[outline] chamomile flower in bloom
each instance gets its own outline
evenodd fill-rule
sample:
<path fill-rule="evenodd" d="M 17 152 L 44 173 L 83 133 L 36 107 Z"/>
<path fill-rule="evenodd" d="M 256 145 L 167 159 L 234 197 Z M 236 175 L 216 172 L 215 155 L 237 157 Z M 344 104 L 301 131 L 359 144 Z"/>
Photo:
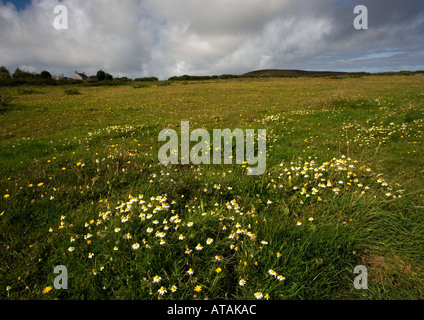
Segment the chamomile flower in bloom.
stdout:
<path fill-rule="evenodd" d="M 315 219 L 312 217 L 311 217 L 307 220 L 312 221 Z"/>
<path fill-rule="evenodd" d="M 192 275 L 194 272 L 192 268 L 190 268 L 187 272 L 187 274 Z"/>
<path fill-rule="evenodd" d="M 193 222 L 189 222 L 188 224 L 187 222 L 187 227 L 192 227 L 193 226 Z"/>
<path fill-rule="evenodd" d="M 153 230 L 153 228 L 149 227 L 149 229 L 148 227 L 146 231 L 149 233 L 151 233 Z"/>
<path fill-rule="evenodd" d="M 140 245 L 139 243 L 135 243 L 132 245 L 132 249 L 136 250 L 139 249 Z"/>
<path fill-rule="evenodd" d="M 263 294 L 260 292 L 256 292 L 254 295 L 256 299 L 260 300 L 261 298 L 262 300 Z"/>
<path fill-rule="evenodd" d="M 277 278 L 280 282 L 281 281 L 285 280 L 285 277 L 281 275 L 278 275 Z"/>
<path fill-rule="evenodd" d="M 176 292 L 177 290 L 177 288 L 174 284 L 171 288 L 172 293 L 173 292 Z"/>
<path fill-rule="evenodd" d="M 70 252 L 72 252 L 76 249 L 73 247 L 69 247 L 68 250 Z"/>
<path fill-rule="evenodd" d="M 271 268 L 268 272 L 270 275 L 275 276 L 278 274 L 273 270 Z"/>
<path fill-rule="evenodd" d="M 185 238 L 183 234 L 180 234 L 179 236 L 179 240 L 183 240 Z"/>
<path fill-rule="evenodd" d="M 118 227 L 114 229 L 115 234 L 116 233 L 120 231 L 120 228 Z"/>
<path fill-rule="evenodd" d="M 213 243 L 213 239 L 209 238 L 208 238 L 206 242 L 208 245 L 212 244 Z"/>
<path fill-rule="evenodd" d="M 299 221 L 297 221 L 296 225 L 299 226 L 303 224 Z"/>
<path fill-rule="evenodd" d="M 159 295 L 162 295 L 166 293 L 168 291 L 162 286 L 158 291 Z"/>
<path fill-rule="evenodd" d="M 94 255 L 94 254 L 90 252 L 88 255 L 88 259 L 89 257 L 91 259 Z"/>
<path fill-rule="evenodd" d="M 203 249 L 203 245 L 202 247 L 200 243 L 197 243 L 199 244 L 195 247 L 196 251 L 197 249 L 198 251 Z"/>
<path fill-rule="evenodd" d="M 246 280 L 242 279 L 239 280 L 239 285 L 241 286 L 245 286 L 246 282 Z"/>
<path fill-rule="evenodd" d="M 153 279 L 153 283 L 157 283 L 160 282 L 161 278 L 159 275 L 156 275 Z"/>
<path fill-rule="evenodd" d="M 261 244 L 266 245 L 268 244 L 268 242 L 263 240 L 262 242 L 261 240 Z"/>

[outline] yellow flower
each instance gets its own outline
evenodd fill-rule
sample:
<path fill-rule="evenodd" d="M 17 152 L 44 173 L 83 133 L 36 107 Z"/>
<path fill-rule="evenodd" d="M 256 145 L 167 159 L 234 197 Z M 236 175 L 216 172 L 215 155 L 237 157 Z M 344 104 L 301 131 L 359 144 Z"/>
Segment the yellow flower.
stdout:
<path fill-rule="evenodd" d="M 40 187 L 44 185 L 44 183 L 41 183 L 37 184 L 38 187 Z"/>
<path fill-rule="evenodd" d="M 219 274 L 222 270 L 219 266 L 215 271 Z"/>
<path fill-rule="evenodd" d="M 5 194 L 4 197 L 6 199 L 10 197 L 10 195 L 9 194 Z"/>
<path fill-rule="evenodd" d="M 53 287 L 49 286 L 47 287 L 43 290 L 44 295 L 45 294 L 46 294 L 53 289 L 51 288 Z"/>
<path fill-rule="evenodd" d="M 194 291 L 198 292 L 202 291 L 202 287 L 199 285 L 197 285 L 194 290 Z"/>

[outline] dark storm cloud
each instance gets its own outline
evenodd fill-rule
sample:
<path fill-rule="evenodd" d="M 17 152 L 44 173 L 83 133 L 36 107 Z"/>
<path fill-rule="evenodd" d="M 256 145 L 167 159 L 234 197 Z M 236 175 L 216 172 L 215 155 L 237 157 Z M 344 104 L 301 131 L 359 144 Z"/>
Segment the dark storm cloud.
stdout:
<path fill-rule="evenodd" d="M 290 68 L 317 70 L 353 70 L 376 71 L 410 69 L 424 69 L 424 7 L 421 0 L 364 0 L 360 1 L 348 0 L 298 1 L 278 0 L 211 0 L 91 0 L 38 0 L 20 10 L 4 2 L 0 6 L 0 63 L 11 69 L 19 66 L 38 72 L 45 68 L 57 73 L 71 73 L 76 69 L 92 73 L 102 68 L 116 76 L 158 76 L 163 79 L 173 75 L 190 74 L 207 75 L 227 73 L 240 74 L 254 69 L 273 68 Z M 58 3 L 68 7 L 69 30 L 56 30 L 53 26 L 53 9 Z M 357 4 L 365 5 L 369 12 L 369 30 L 356 30 L 353 26 L 354 15 L 353 10 Z"/>

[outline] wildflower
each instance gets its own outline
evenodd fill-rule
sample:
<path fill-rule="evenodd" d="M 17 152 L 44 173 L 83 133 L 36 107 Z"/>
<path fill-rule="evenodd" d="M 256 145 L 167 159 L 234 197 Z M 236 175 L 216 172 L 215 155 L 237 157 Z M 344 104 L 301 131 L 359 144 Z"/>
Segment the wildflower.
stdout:
<path fill-rule="evenodd" d="M 94 254 L 90 252 L 88 255 L 88 259 L 89 257 L 91 259 L 94 255 Z"/>
<path fill-rule="evenodd" d="M 267 202 L 268 206 L 270 204 L 272 204 L 272 202 L 273 201 L 269 200 Z"/>
<path fill-rule="evenodd" d="M 265 299 L 268 300 L 270 298 L 269 293 L 266 293 L 265 295 Z"/>
<path fill-rule="evenodd" d="M 88 234 L 84 236 L 84 238 L 85 240 L 91 238 L 92 236 L 92 234 L 88 233 Z"/>
<path fill-rule="evenodd" d="M 162 295 L 166 293 L 168 291 L 162 286 L 158 291 L 159 295 Z"/>
<path fill-rule="evenodd" d="M 195 247 L 196 251 L 197 249 L 198 251 L 203 249 L 203 245 L 202 247 L 200 243 L 197 243 L 199 244 Z"/>
<path fill-rule="evenodd" d="M 276 255 L 278 259 L 279 258 L 281 257 L 281 253 L 279 252 L 278 251 Z"/>
<path fill-rule="evenodd" d="M 140 246 L 140 244 L 139 243 L 135 243 L 132 245 L 132 249 L 137 250 Z"/>
<path fill-rule="evenodd" d="M 148 227 L 146 231 L 149 233 L 151 233 L 153 230 L 153 228 L 149 227 L 149 229 Z"/>
<path fill-rule="evenodd" d="M 262 242 L 261 240 L 261 244 L 266 245 L 268 244 L 268 242 L 263 240 Z"/>
<path fill-rule="evenodd" d="M 263 294 L 260 292 L 256 292 L 254 295 L 256 299 L 260 300 L 261 298 L 262 300 Z"/>
<path fill-rule="evenodd" d="M 121 229 L 118 227 L 114 229 L 115 234 L 116 233 L 120 231 Z"/>
<path fill-rule="evenodd" d="M 297 221 L 296 225 L 299 226 L 303 224 L 299 221 Z"/>
<path fill-rule="evenodd" d="M 197 285 L 194 290 L 194 291 L 198 292 L 202 291 L 202 287 L 199 285 Z"/>
<path fill-rule="evenodd" d="M 246 280 L 242 279 L 240 279 L 239 284 L 241 286 L 245 286 L 246 282 Z"/>
<path fill-rule="evenodd" d="M 194 272 L 192 268 L 190 268 L 187 272 L 187 274 L 192 275 Z"/>
<path fill-rule="evenodd" d="M 153 283 L 157 283 L 160 282 L 161 278 L 160 276 L 156 275 L 153 279 Z"/>
<path fill-rule="evenodd" d="M 165 240 L 161 239 L 159 243 L 159 245 L 164 245 L 166 243 Z"/>
<path fill-rule="evenodd" d="M 212 244 L 213 240 L 214 239 L 208 238 L 206 242 L 208 245 Z"/>
<path fill-rule="evenodd" d="M 5 194 L 4 197 L 6 199 L 10 197 L 10 195 L 9 194 Z"/>
<path fill-rule="evenodd" d="M 72 252 L 76 249 L 73 247 L 69 247 L 68 250 L 70 252 Z"/>
<path fill-rule="evenodd" d="M 42 290 L 43 294 L 46 294 L 53 289 L 51 286 L 46 287 L 43 291 Z"/>
<path fill-rule="evenodd" d="M 312 217 L 311 217 L 307 220 L 312 221 L 315 219 Z"/>
<path fill-rule="evenodd" d="M 113 250 L 116 251 L 118 251 L 119 250 L 117 246 L 114 246 Z"/>
<path fill-rule="evenodd" d="M 177 290 L 177 288 L 174 284 L 171 288 L 172 293 L 173 292 L 176 292 Z"/>
<path fill-rule="evenodd" d="M 193 226 L 193 222 L 188 222 L 190 223 L 187 223 L 188 228 L 189 227 Z"/>
<path fill-rule="evenodd" d="M 222 270 L 219 266 L 215 271 L 216 272 L 219 274 Z"/>
<path fill-rule="evenodd" d="M 281 275 L 278 275 L 277 278 L 280 282 L 281 281 L 285 280 L 285 277 Z"/>
<path fill-rule="evenodd" d="M 185 238 L 183 234 L 180 234 L 179 236 L 179 240 L 183 240 Z"/>
<path fill-rule="evenodd" d="M 165 237 L 166 233 L 162 232 L 157 232 L 155 236 L 161 238 Z"/>

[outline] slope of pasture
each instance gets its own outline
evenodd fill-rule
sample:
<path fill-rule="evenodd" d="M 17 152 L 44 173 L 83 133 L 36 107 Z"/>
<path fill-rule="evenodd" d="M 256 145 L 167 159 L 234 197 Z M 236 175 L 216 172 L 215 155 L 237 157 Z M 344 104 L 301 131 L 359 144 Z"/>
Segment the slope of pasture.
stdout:
<path fill-rule="evenodd" d="M 423 238 L 422 228 L 424 183 L 423 159 L 424 76 L 409 76 L 374 76 L 352 79 L 309 78 L 224 80 L 199 82 L 173 82 L 168 85 L 101 87 L 77 87 L 80 94 L 69 95 L 60 87 L 38 87 L 33 90 L 1 89 L 16 98 L 0 110 L 0 298 L 5 299 L 363 299 L 423 299 Z M 190 122 L 190 129 L 206 128 L 211 134 L 213 129 L 267 129 L 267 170 L 262 176 L 248 176 L 244 165 L 163 165 L 158 164 L 159 132 L 166 127 L 178 131 L 183 120 Z M 65 265 L 69 272 L 68 290 L 54 289 L 54 267 Z M 368 290 L 356 290 L 353 284 L 357 264 L 368 267 Z"/>

